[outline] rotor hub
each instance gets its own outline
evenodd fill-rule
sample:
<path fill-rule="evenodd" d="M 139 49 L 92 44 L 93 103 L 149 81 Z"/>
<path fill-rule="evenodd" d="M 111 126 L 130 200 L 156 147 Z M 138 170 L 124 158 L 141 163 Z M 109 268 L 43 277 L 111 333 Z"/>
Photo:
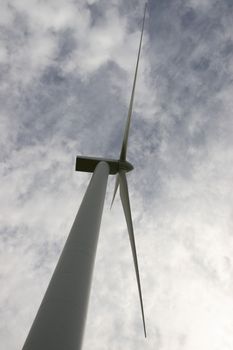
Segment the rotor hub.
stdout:
<path fill-rule="evenodd" d="M 127 172 L 131 171 L 135 168 L 133 166 L 130 162 L 126 161 L 123 161 L 119 160 L 119 171 L 122 170 L 126 171 Z"/>

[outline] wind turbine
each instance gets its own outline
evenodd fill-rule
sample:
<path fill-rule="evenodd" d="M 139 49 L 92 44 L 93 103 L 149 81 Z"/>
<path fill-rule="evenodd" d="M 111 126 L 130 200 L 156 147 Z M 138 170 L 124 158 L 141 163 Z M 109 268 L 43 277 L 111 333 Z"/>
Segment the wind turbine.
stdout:
<path fill-rule="evenodd" d="M 110 166 L 110 174 L 117 174 L 116 177 L 114 192 L 112 200 L 111 207 L 112 207 L 118 188 L 120 186 L 120 196 L 126 220 L 130 242 L 134 263 L 140 301 L 144 332 L 146 338 L 146 329 L 142 295 L 136 249 L 134 234 L 133 224 L 132 220 L 129 196 L 128 185 L 126 175 L 127 172 L 133 170 L 133 165 L 126 160 L 130 125 L 131 121 L 135 91 L 138 69 L 141 50 L 144 27 L 145 17 L 147 6 L 147 2 L 145 6 L 140 40 L 135 71 L 131 96 L 130 100 L 122 145 L 119 160 L 109 160 L 98 158 L 91 158 L 77 157 L 76 164 L 76 170 L 81 171 L 94 171 L 96 164 L 101 161 L 107 161 Z"/>
<path fill-rule="evenodd" d="M 76 159 L 76 171 L 94 172 L 93 174 L 68 237 L 48 287 L 31 328 L 24 344 L 23 350 L 81 350 L 85 324 L 95 258 L 99 232 L 105 196 L 108 176 L 110 174 L 117 174 L 112 203 L 112 205 L 118 188 L 120 186 L 120 196 L 123 207 L 126 220 L 134 263 L 139 294 L 142 316 L 144 332 L 146 337 L 146 330 L 142 296 L 136 250 L 126 173 L 132 170 L 134 166 L 126 160 L 130 124 L 132 115 L 133 104 L 144 26 L 146 10 L 147 5 L 146 3 L 144 13 L 141 34 L 136 66 L 128 113 L 120 156 L 119 160 L 101 158 L 85 157 L 78 156 Z"/>

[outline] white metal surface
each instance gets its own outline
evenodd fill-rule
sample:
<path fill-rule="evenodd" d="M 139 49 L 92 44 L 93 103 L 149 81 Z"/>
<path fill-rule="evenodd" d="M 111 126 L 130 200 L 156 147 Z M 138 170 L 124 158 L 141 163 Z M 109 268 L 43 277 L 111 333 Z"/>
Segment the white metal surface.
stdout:
<path fill-rule="evenodd" d="M 109 165 L 105 162 L 100 162 L 97 166 L 94 172 L 67 240 L 55 270 L 35 319 L 22 350 L 80 350 L 82 343 L 92 276 L 98 238 L 109 172 Z"/>

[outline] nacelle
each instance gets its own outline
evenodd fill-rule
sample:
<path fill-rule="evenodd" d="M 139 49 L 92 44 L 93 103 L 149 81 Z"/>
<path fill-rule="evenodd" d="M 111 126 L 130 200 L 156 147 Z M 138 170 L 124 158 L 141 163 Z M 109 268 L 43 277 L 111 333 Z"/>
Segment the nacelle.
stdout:
<path fill-rule="evenodd" d="M 75 169 L 76 171 L 87 172 L 94 172 L 96 166 L 99 162 L 104 161 L 108 163 L 110 170 L 109 174 L 113 175 L 118 173 L 120 169 L 121 170 L 128 172 L 134 169 L 133 168 L 132 164 L 127 161 L 122 161 L 118 160 L 101 158 L 77 156 L 76 159 L 76 164 Z"/>

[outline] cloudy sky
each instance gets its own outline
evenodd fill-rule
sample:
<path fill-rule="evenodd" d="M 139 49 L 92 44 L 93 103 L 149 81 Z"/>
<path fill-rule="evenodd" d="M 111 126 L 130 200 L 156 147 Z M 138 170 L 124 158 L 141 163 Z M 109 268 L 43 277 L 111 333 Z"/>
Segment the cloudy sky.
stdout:
<path fill-rule="evenodd" d="M 148 334 L 148 338 L 144 340 L 136 283 L 124 216 L 118 196 L 111 213 L 109 209 L 114 185 L 114 177 L 109 179 L 95 268 L 83 350 L 131 349 L 136 350 L 233 350 L 233 194 L 232 188 L 233 170 L 233 98 L 233 0 L 150 0 L 149 5 L 129 143 L 129 159 L 136 169 L 128 175 Z M 1 349 L 10 350 L 21 349 L 39 306 L 91 175 L 74 172 L 76 154 L 118 158 L 133 78 L 144 3 L 136 0 L 2 0 L 0 15 L 0 99 L 0 160 L 0 337 Z"/>

